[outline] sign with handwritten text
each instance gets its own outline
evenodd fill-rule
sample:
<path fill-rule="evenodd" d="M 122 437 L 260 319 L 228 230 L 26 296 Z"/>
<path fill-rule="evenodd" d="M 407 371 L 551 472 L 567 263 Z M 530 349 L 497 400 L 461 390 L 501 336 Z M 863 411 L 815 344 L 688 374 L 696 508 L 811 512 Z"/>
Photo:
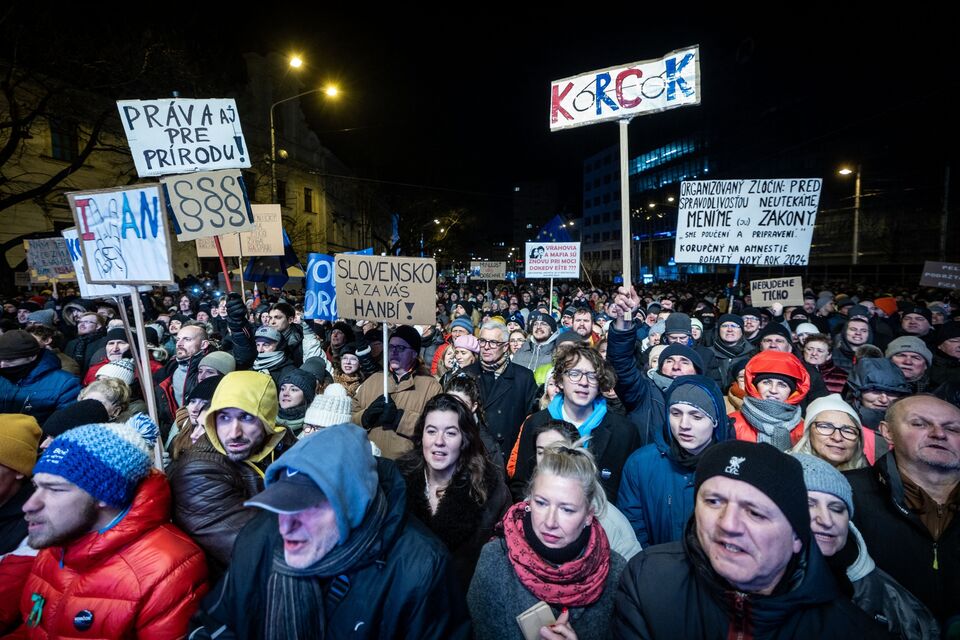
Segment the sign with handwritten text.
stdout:
<path fill-rule="evenodd" d="M 235 99 L 170 99 L 117 101 L 120 117 L 139 176 L 143 177 L 231 168 L 244 168 L 252 166 L 242 131 Z"/>
<path fill-rule="evenodd" d="M 525 278 L 580 278 L 580 242 L 561 243 L 527 242 L 525 246 Z"/>
<path fill-rule="evenodd" d="M 769 307 L 778 302 L 785 307 L 790 306 L 803 306 L 803 291 L 802 280 L 801 276 L 754 280 L 751 281 L 751 293 L 752 307 Z"/>
<path fill-rule="evenodd" d="M 24 240 L 27 262 L 30 269 L 38 282 L 54 280 L 72 280 L 74 276 L 74 269 L 63 238 L 53 237 Z"/>
<path fill-rule="evenodd" d="M 225 257 L 283 256 L 284 252 L 281 208 L 279 204 L 251 205 L 255 225 L 252 231 L 220 235 L 221 248 Z M 197 257 L 218 257 L 213 237 L 196 239 Z"/>
<path fill-rule="evenodd" d="M 167 203 L 177 240 L 184 241 L 234 232 L 253 231 L 256 227 L 241 172 L 235 169 L 163 177 L 160 181 L 163 185 Z"/>
<path fill-rule="evenodd" d="M 472 279 L 491 280 L 501 280 L 505 279 L 506 267 L 506 263 L 502 261 L 472 261 L 470 264 L 470 270 L 469 274 Z"/>
<path fill-rule="evenodd" d="M 795 266 L 808 264 L 810 246 L 814 229 L 822 184 L 822 180 L 815 178 L 800 179 L 763 179 L 687 181 L 681 183 L 678 206 L 678 223 L 675 247 L 675 263 Z"/>
<path fill-rule="evenodd" d="M 338 313 L 342 318 L 408 325 L 420 324 L 429 325 L 436 323 L 436 264 L 433 259 L 425 258 L 338 254 L 335 257 L 334 271 Z"/>
<path fill-rule="evenodd" d="M 160 184 L 143 184 L 104 190 L 68 193 L 67 197 L 77 225 L 87 282 L 94 284 L 158 284 L 174 282 L 169 237 L 165 221 L 166 215 Z"/>

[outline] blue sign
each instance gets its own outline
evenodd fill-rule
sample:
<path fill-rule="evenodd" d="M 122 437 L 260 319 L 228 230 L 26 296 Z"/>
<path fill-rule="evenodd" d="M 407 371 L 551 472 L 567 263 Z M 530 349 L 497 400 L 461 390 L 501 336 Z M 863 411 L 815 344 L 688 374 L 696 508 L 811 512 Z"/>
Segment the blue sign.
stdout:
<path fill-rule="evenodd" d="M 304 318 L 312 320 L 326 320 L 334 323 L 338 317 L 334 272 L 334 256 L 316 253 L 309 253 L 308 258 L 308 264 L 305 276 L 306 292 L 304 300 Z M 358 251 L 345 253 L 361 255 L 373 255 L 373 247 Z"/>

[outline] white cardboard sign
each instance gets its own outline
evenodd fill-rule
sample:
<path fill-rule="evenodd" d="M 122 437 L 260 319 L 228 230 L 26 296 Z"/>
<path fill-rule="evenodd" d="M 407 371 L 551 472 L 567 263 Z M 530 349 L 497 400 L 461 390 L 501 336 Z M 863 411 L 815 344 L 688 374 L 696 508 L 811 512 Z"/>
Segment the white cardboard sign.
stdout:
<path fill-rule="evenodd" d="M 580 278 L 580 242 L 572 242 L 550 243 L 544 242 L 526 242 L 525 247 L 525 278 Z"/>
<path fill-rule="evenodd" d="M 38 282 L 54 280 L 74 280 L 74 268 L 72 263 L 63 238 L 54 237 L 24 240 L 24 244 L 28 266 L 33 271 Z"/>
<path fill-rule="evenodd" d="M 172 98 L 153 100 L 117 100 L 120 117 L 139 176 L 144 177 L 232 168 L 245 168 L 251 166 L 249 154 L 242 132 L 238 113 L 234 99 L 187 99 Z"/>
<path fill-rule="evenodd" d="M 219 237 L 224 257 L 284 256 L 281 208 L 279 204 L 255 205 L 251 206 L 255 224 L 255 229 L 249 232 L 224 234 Z M 196 239 L 197 257 L 218 257 L 213 237 Z"/>
<path fill-rule="evenodd" d="M 335 258 L 334 269 L 338 313 L 342 318 L 408 325 L 420 324 L 427 325 L 436 323 L 436 264 L 433 259 L 422 258 L 365 255 L 337 254 Z"/>
<path fill-rule="evenodd" d="M 776 303 L 781 303 L 784 307 L 791 306 L 803 306 L 803 291 L 802 280 L 800 276 L 757 280 L 751 280 L 751 295 L 752 305 L 756 307 L 769 307 Z"/>
<path fill-rule="evenodd" d="M 773 265 L 807 265 L 823 180 L 815 178 L 801 179 L 762 179 L 687 181 L 681 183 L 675 250 L 675 263 Z"/>
<path fill-rule="evenodd" d="M 81 297 L 89 299 L 112 296 L 130 295 L 130 288 L 109 284 L 92 284 L 88 283 L 84 273 L 84 264 L 82 256 L 82 250 L 76 227 L 63 230 L 62 234 L 73 265 L 76 278 L 80 291 Z M 152 290 L 151 286 L 147 286 L 143 289 Z"/>
<path fill-rule="evenodd" d="M 587 125 L 605 121 L 628 119 L 632 117 L 700 103 L 699 47 L 694 46 L 674 51 L 661 58 L 612 67 L 552 82 L 549 121 L 551 131 Z"/>
<path fill-rule="evenodd" d="M 472 261 L 470 264 L 470 276 L 473 279 L 486 280 L 504 280 L 506 271 L 506 263 L 502 261 Z"/>
<path fill-rule="evenodd" d="M 174 233 L 179 241 L 183 241 L 235 232 L 253 231 L 256 227 L 241 172 L 235 169 L 168 176 L 161 178 L 168 208 L 173 214 Z"/>
<path fill-rule="evenodd" d="M 160 284 L 173 282 L 170 243 L 165 220 L 167 216 L 159 184 L 144 184 L 97 191 L 68 193 L 67 197 L 77 225 L 87 282 L 94 284 Z"/>

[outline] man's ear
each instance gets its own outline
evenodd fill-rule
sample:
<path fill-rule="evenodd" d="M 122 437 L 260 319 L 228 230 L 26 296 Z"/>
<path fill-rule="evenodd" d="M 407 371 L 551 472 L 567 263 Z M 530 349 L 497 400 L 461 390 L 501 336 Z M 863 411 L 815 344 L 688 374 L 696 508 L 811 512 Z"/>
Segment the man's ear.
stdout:
<path fill-rule="evenodd" d="M 794 532 L 793 537 L 793 553 L 795 554 L 800 552 L 803 548 L 803 544 L 799 537 Z"/>
<path fill-rule="evenodd" d="M 882 420 L 879 424 L 879 432 L 887 442 L 892 449 L 894 446 L 894 444 L 892 436 L 892 432 L 889 425 L 886 420 Z"/>

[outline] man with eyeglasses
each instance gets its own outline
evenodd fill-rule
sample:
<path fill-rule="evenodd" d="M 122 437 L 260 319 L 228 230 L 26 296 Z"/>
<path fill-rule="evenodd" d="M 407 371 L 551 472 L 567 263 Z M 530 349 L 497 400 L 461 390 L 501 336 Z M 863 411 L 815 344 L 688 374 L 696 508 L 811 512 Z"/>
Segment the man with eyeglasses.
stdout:
<path fill-rule="evenodd" d="M 878 567 L 891 575 L 926 605 L 937 618 L 947 637 L 952 635 L 946 630 L 960 618 L 960 514 L 960 408 L 930 395 L 917 395 L 899 401 L 890 408 L 880 426 L 881 433 L 892 445 L 892 450 L 871 467 L 850 472 L 846 475 L 853 489 L 855 510 L 854 521 Z"/>
<path fill-rule="evenodd" d="M 443 391 L 440 384 L 423 366 L 418 356 L 422 345 L 422 337 L 414 327 L 402 325 L 393 330 L 388 344 L 389 372 L 375 372 L 360 385 L 353 399 L 352 411 L 353 423 L 362 425 L 368 432 L 369 440 L 379 447 L 384 458 L 396 459 L 413 447 L 414 427 L 424 407 L 429 399 Z M 387 376 L 388 401 L 383 396 L 384 376 Z"/>
<path fill-rule="evenodd" d="M 522 422 L 533 410 L 536 400 L 538 386 L 531 371 L 512 362 L 508 356 L 508 329 L 502 322 L 491 320 L 481 325 L 479 343 L 480 347 L 479 360 L 462 370 L 476 379 L 480 388 L 484 415 L 489 433 L 497 440 L 501 451 L 512 451 Z"/>
<path fill-rule="evenodd" d="M 77 337 L 67 343 L 64 353 L 75 360 L 81 369 L 81 377 L 86 373 L 98 353 L 105 348 L 106 340 L 105 319 L 97 313 L 90 311 L 82 314 L 77 321 Z"/>

